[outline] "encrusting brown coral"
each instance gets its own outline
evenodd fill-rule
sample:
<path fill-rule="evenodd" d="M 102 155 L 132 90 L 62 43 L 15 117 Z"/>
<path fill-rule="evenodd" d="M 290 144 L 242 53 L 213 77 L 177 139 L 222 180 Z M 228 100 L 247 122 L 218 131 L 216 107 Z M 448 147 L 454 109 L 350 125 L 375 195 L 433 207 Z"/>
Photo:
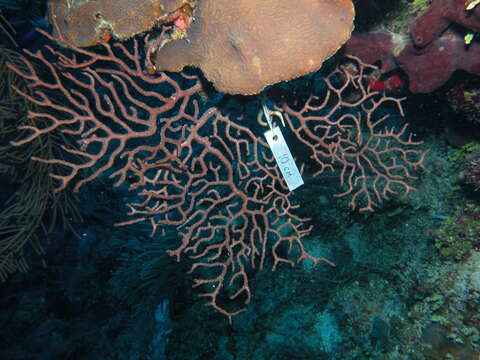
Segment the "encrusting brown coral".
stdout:
<path fill-rule="evenodd" d="M 125 39 L 141 33 L 153 31 L 161 24 L 173 24 L 168 41 L 156 41 L 150 35 L 148 54 L 152 56 L 147 61 L 150 72 L 171 71 L 177 72 L 189 65 L 199 67 L 217 90 L 225 93 L 246 95 L 258 93 L 266 86 L 301 76 L 320 68 L 324 60 L 332 56 L 349 37 L 353 28 L 354 8 L 351 0 L 151 0 L 141 0 L 133 2 L 126 0 L 111 1 L 107 0 L 88 1 L 84 0 L 49 0 L 50 17 L 58 24 L 59 31 L 68 42 L 81 47 L 94 45 L 112 38 Z"/>
<path fill-rule="evenodd" d="M 91 46 L 114 37 L 118 39 L 125 39 L 150 30 L 155 26 L 171 21 L 171 16 L 178 10 L 185 6 L 189 6 L 190 1 L 184 0 L 107 0 L 98 0 L 94 1 L 82 0 L 49 0 L 49 17 L 57 23 L 63 37 L 75 46 L 84 47 Z"/>
<path fill-rule="evenodd" d="M 195 20 L 187 30 L 188 36 L 183 39 L 169 42 L 156 51 L 156 56 L 153 62 L 156 71 L 181 71 L 184 66 L 191 65 L 201 68 L 207 79 L 212 81 L 217 91 L 233 94 L 258 94 L 265 86 L 304 75 L 320 68 L 322 63 L 336 52 L 350 36 L 353 27 L 354 9 L 351 0 L 236 0 L 200 0 L 195 13 Z"/>

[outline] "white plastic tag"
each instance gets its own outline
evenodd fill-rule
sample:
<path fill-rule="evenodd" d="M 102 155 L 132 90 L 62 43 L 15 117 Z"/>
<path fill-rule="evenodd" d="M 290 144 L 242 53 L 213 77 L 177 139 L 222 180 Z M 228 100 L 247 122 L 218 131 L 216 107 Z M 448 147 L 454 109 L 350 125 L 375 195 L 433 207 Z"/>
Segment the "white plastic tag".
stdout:
<path fill-rule="evenodd" d="M 268 131 L 264 134 L 271 149 L 282 174 L 290 191 L 292 191 L 304 184 L 302 177 L 297 167 L 292 155 L 280 129 L 278 126 Z"/>

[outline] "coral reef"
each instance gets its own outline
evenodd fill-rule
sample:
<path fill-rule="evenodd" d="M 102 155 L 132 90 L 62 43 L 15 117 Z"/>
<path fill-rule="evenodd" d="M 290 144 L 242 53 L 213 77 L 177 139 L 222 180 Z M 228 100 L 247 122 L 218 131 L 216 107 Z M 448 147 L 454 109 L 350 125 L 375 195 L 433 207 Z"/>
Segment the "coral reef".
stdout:
<path fill-rule="evenodd" d="M 289 359 L 367 360 L 478 360 L 480 355 L 480 191 L 480 146 L 465 135 L 478 136 L 478 82 L 467 73 L 453 77 L 449 93 L 444 88 L 427 95 L 410 94 L 403 86 L 413 79 L 417 90 L 442 85 L 417 79 L 422 71 L 431 78 L 443 66 L 447 75 L 467 63 L 464 54 L 476 55 L 477 38 L 460 50 L 460 59 L 442 59 L 444 50 L 450 57 L 469 30 L 448 14 L 449 27 L 422 48 L 410 38 L 407 20 L 433 3 L 429 0 L 356 0 L 358 6 L 366 5 L 361 25 L 370 30 L 378 19 L 389 32 L 365 35 L 363 45 L 368 56 L 381 53 L 382 71 L 355 58 L 331 58 L 320 71 L 269 87 L 261 96 L 228 96 L 206 86 L 197 69 L 185 68 L 180 74 L 155 72 L 155 57 L 170 46 L 186 41 L 192 28 L 193 0 L 161 18 L 165 23 L 146 36 L 140 34 L 119 43 L 109 25 L 88 40 L 101 43 L 88 49 L 69 44 L 58 30 L 25 51 L 25 60 L 0 66 L 0 95 L 4 84 L 7 96 L 0 98 L 0 186 L 0 252 L 0 278 L 3 250 L 19 249 L 23 242 L 27 261 L 37 245 L 26 236 L 10 236 L 10 228 L 40 240 L 45 269 L 35 255 L 28 274 L 19 273 L 23 268 L 8 267 L 6 282 L 0 282 L 0 358 L 45 360 L 58 359 L 280 360 Z M 289 192 L 263 138 L 262 107 L 281 115 L 285 122 L 281 128 L 306 184 Z M 47 232 L 57 208 L 62 216 L 61 196 L 68 194 L 70 186 L 79 191 L 82 219 L 72 221 L 79 238 L 56 224 Z M 418 72 L 401 64 L 398 56 L 409 47 L 409 62 L 432 60 L 432 71 L 423 63 Z M 106 5 L 106 1 L 68 1 L 69 5 L 93 9 Z M 473 20 L 476 0 L 463 2 Z M 458 128 L 460 135 L 454 142 L 446 127 Z M 335 262 L 335 266 L 313 266 L 320 260 Z M 24 211 L 12 211 L 5 201 L 13 202 Z M 36 231 L 23 220 L 36 220 Z M 436 6 L 455 3 L 437 0 Z M 106 7 L 100 17 L 112 15 Z"/>
<path fill-rule="evenodd" d="M 29 134 L 11 143 L 19 146 L 44 137 L 55 131 L 74 137 L 78 144 L 62 146 L 63 153 L 59 156 L 31 157 L 41 163 L 61 166 L 50 176 L 58 182 L 57 192 L 71 184 L 76 192 L 87 183 L 105 176 L 115 180 L 115 186 L 127 185 L 136 198 L 128 202 L 129 217 L 116 225 L 150 224 L 153 236 L 161 236 L 168 229 L 174 229 L 175 236 L 168 253 L 176 259 L 189 262 L 193 273 L 198 274 L 194 281 L 206 303 L 229 318 L 244 311 L 251 300 L 250 274 L 253 269 L 276 268 L 284 264 L 292 266 L 304 259 L 334 265 L 321 255 L 315 256 L 306 251 L 302 240 L 311 230 L 308 218 L 296 215 L 298 208 L 265 141 L 253 132 L 257 117 L 240 122 L 212 106 L 201 106 L 202 83 L 196 75 L 159 73 L 155 78 L 144 72 L 140 38 L 127 43 L 103 43 L 95 49 L 88 50 L 74 46 L 65 39 L 42 32 L 49 40 L 58 42 L 60 46 L 50 45 L 35 53 L 28 51 L 22 68 L 11 64 L 9 69 L 29 82 L 31 93 L 15 88 L 23 96 L 38 107 L 38 111 L 29 111 L 29 118 L 39 126 L 25 125 L 18 127 Z M 285 123 L 309 155 L 313 177 L 330 171 L 338 176 L 342 188 L 335 196 L 350 198 L 349 205 L 362 211 L 371 211 L 390 196 L 409 194 L 414 188 L 411 184 L 418 169 L 422 169 L 425 153 L 419 142 L 407 130 L 400 99 L 368 89 L 368 74 L 378 70 L 350 57 L 323 78 L 323 89 L 298 104 L 287 98 L 278 97 L 276 108 L 285 118 Z M 43 73 L 36 68 L 33 60 L 44 69 Z"/>

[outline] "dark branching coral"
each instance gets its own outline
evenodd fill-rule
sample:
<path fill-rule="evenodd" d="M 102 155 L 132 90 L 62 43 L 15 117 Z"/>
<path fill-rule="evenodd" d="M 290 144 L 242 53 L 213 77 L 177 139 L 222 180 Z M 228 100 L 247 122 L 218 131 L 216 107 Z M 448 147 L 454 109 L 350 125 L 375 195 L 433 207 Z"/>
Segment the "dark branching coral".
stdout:
<path fill-rule="evenodd" d="M 54 182 L 48 175 L 52 170 L 54 165 L 36 162 L 29 160 L 34 154 L 53 155 L 61 142 L 67 141 L 64 137 L 57 134 L 52 134 L 38 141 L 33 141 L 27 145 L 18 147 L 9 144 L 9 142 L 24 136 L 16 130 L 19 124 L 33 124 L 28 118 L 28 112 L 34 106 L 13 90 L 13 86 L 26 90 L 25 81 L 7 68 L 7 63 L 14 64 L 19 67 L 23 66 L 18 53 L 0 46 L 0 182 L 4 196 L 0 197 L 0 281 L 5 280 L 10 275 L 18 271 L 25 272 L 28 268 L 28 259 L 32 253 L 43 255 L 44 251 L 42 245 L 59 222 L 68 227 L 73 219 L 79 218 L 76 202 L 69 191 L 56 195 L 52 193 Z"/>

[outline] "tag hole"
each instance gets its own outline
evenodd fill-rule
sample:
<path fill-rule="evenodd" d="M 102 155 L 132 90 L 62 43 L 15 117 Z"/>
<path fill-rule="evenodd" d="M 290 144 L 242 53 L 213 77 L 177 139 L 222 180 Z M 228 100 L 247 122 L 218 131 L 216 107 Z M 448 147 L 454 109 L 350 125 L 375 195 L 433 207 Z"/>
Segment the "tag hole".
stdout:
<path fill-rule="evenodd" d="M 273 138 L 274 141 L 277 141 L 278 140 L 278 136 L 276 135 L 274 135 Z"/>

